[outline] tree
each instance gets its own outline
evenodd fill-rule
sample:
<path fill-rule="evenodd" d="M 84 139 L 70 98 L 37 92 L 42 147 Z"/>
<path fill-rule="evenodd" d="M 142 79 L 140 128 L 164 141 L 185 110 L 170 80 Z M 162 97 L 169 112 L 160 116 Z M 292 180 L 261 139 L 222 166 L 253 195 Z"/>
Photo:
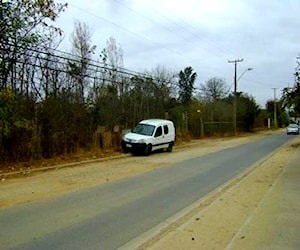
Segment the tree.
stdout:
<path fill-rule="evenodd" d="M 120 84 L 120 80 L 118 76 L 118 71 L 123 68 L 123 51 L 120 45 L 117 45 L 116 40 L 114 37 L 110 37 L 107 41 L 106 43 L 106 47 L 102 50 L 100 57 L 101 57 L 104 65 L 105 77 L 109 80 L 108 82 L 118 89 L 118 92 L 122 94 L 123 91 L 122 84 Z"/>
<path fill-rule="evenodd" d="M 254 98 L 246 94 L 241 94 L 238 98 L 238 104 L 237 102 L 238 108 L 238 112 L 237 116 L 238 120 L 242 121 L 241 127 L 242 127 L 248 132 L 253 132 L 256 123 L 256 119 L 258 118 L 260 111 L 260 109 Z"/>
<path fill-rule="evenodd" d="M 205 84 L 201 84 L 200 87 L 201 100 L 202 99 L 204 99 L 205 102 L 215 102 L 219 100 L 223 99 L 227 96 L 228 96 L 230 90 L 229 87 L 225 81 L 226 80 L 224 80 L 220 78 L 214 77 L 205 82 Z"/>
<path fill-rule="evenodd" d="M 9 86 L 15 90 L 17 89 L 16 83 L 16 66 L 17 62 L 21 61 L 22 57 L 28 49 L 38 48 L 38 46 L 48 40 L 52 40 L 53 30 L 60 34 L 62 31 L 58 28 L 55 27 L 50 23 L 55 21 L 61 12 L 65 10 L 67 4 L 60 3 L 56 4 L 53 0 L 24 0 L 22 1 L 9 0 L 0 2 L 0 52 L 0 64 L 1 76 L 0 89 L 5 88 Z"/>
<path fill-rule="evenodd" d="M 287 113 L 285 112 L 285 108 L 281 100 L 280 101 L 276 101 L 276 105 L 274 100 L 268 100 L 266 106 L 267 110 L 269 113 L 269 118 L 273 119 L 274 115 L 274 107 L 276 106 L 276 110 L 277 122 L 278 126 L 281 127 L 288 125 L 289 121 L 289 119 Z"/>
<path fill-rule="evenodd" d="M 94 84 L 94 89 L 101 89 L 103 93 L 95 93 L 94 98 L 96 101 L 98 110 L 102 110 L 105 114 L 103 113 L 104 117 L 109 117 L 107 121 L 110 127 L 114 123 L 122 122 L 126 123 L 125 106 L 125 97 L 129 87 L 129 80 L 124 77 L 122 73 L 123 69 L 123 51 L 120 45 L 117 45 L 116 38 L 110 37 L 106 43 L 106 47 L 101 51 L 100 58 L 101 58 L 103 67 L 101 68 L 99 73 L 102 80 Z M 100 102 L 103 106 L 103 101 L 104 99 L 111 103 L 109 105 L 108 103 L 104 106 L 100 107 Z M 99 100 L 100 96 L 103 100 Z"/>
<path fill-rule="evenodd" d="M 146 76 L 147 74 L 151 80 L 148 85 L 149 93 L 149 97 L 152 97 L 152 100 L 150 100 L 151 107 L 153 107 L 153 113 L 157 117 L 161 117 L 161 118 L 165 116 L 164 112 L 170 112 L 173 107 L 169 105 L 172 97 L 175 97 L 176 82 L 175 81 L 176 74 L 168 70 L 162 66 L 157 66 L 149 72 L 146 72 Z"/>
<path fill-rule="evenodd" d="M 184 106 L 187 107 L 188 107 L 191 101 L 194 90 L 195 90 L 194 85 L 197 76 L 197 72 L 193 72 L 193 68 L 189 66 L 184 69 L 184 70 L 179 72 L 179 80 L 178 84 L 179 88 L 179 98 Z"/>
<path fill-rule="evenodd" d="M 210 120 L 211 123 L 210 128 L 210 133 L 214 134 L 216 129 L 214 127 L 215 125 L 219 126 L 217 127 L 218 132 L 223 132 L 228 128 L 224 126 L 226 125 L 228 126 L 228 120 L 230 119 L 232 112 L 231 113 L 232 108 L 222 100 L 227 97 L 229 93 L 229 87 L 223 79 L 216 77 L 210 79 L 203 84 L 200 85 L 200 99 L 204 101 L 206 109 L 207 115 L 207 120 Z"/>
<path fill-rule="evenodd" d="M 283 94 L 281 98 L 281 103 L 282 101 L 283 108 L 287 108 L 289 111 L 289 115 L 293 117 L 299 117 L 300 113 L 300 63 L 298 60 L 297 62 L 297 66 L 295 72 L 295 84 L 293 88 L 286 88 L 283 90 Z M 300 56 L 296 57 L 299 58 L 299 57 Z"/>
<path fill-rule="evenodd" d="M 40 125 L 37 120 L 37 106 L 43 106 L 36 103 L 42 102 L 43 98 L 42 89 L 48 96 L 48 83 L 51 74 L 47 72 L 51 59 L 45 55 L 50 52 L 44 49 L 51 43 L 56 42 L 56 38 L 62 36 L 62 31 L 58 28 L 53 26 L 53 22 L 58 18 L 59 14 L 65 10 L 67 4 L 60 3 L 56 4 L 54 0 L 8 0 L 4 1 L 0 1 L 0 103 L 0 129 L 1 133 L 0 146 L 0 156 L 1 160 L 28 160 L 38 147 Z M 46 82 L 46 86 L 42 85 Z"/>
<path fill-rule="evenodd" d="M 114 37 L 110 37 L 107 41 L 106 52 L 109 65 L 110 66 L 113 68 L 122 68 L 124 67 L 123 62 L 123 51 L 120 45 L 117 45 L 116 40 Z"/>
<path fill-rule="evenodd" d="M 29 100 L 25 100 L 21 96 L 17 97 L 12 91 L 3 89 L 5 90 L 0 91 L 0 146 L 0 161 L 11 160 L 28 160 L 30 135 L 31 136 L 33 129 L 32 113 L 34 110 L 33 102 Z"/>
<path fill-rule="evenodd" d="M 294 117 L 298 117 L 300 114 L 300 85 L 297 85 L 296 87 L 292 89 L 290 88 L 286 88 L 283 90 L 283 94 L 281 98 L 281 101 L 283 105 L 283 108 L 287 108 L 289 110 L 290 116 Z"/>
<path fill-rule="evenodd" d="M 76 21 L 74 31 L 71 36 L 71 39 L 73 47 L 73 52 L 76 57 L 74 61 L 69 61 L 69 71 L 71 76 L 77 80 L 77 89 L 80 102 L 84 102 L 84 95 L 85 89 L 89 83 L 86 82 L 86 78 L 88 69 L 88 65 L 89 65 L 93 54 L 96 48 L 92 43 L 91 39 L 92 35 L 91 31 L 87 24 Z"/>
<path fill-rule="evenodd" d="M 237 123 L 239 130 L 243 131 L 252 132 L 255 126 L 256 122 L 256 120 L 260 112 L 260 109 L 254 98 L 244 93 L 238 93 L 240 94 L 236 97 L 237 99 Z M 230 95 L 227 99 L 226 97 L 226 102 L 231 103 L 233 103 L 234 99 L 234 95 Z"/>

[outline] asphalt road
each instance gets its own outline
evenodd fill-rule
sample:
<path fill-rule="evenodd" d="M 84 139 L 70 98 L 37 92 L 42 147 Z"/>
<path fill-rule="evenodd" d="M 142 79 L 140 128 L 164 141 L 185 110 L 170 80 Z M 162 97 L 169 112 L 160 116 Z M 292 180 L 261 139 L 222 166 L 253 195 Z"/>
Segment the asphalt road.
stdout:
<path fill-rule="evenodd" d="M 74 192 L 58 197 L 0 209 L 0 249 L 117 249 L 129 241 L 145 232 L 196 201 L 254 164 L 263 159 L 280 147 L 292 137 L 281 134 L 266 137 L 258 141 L 185 161 L 147 173 L 113 182 L 99 185 L 95 187 Z M 159 157 L 158 153 L 149 157 Z"/>

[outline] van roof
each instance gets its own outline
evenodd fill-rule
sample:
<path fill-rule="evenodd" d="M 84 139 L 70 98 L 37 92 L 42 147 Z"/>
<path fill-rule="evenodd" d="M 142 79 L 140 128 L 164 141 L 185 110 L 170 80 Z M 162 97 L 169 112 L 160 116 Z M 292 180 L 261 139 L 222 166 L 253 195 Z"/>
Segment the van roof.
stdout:
<path fill-rule="evenodd" d="M 158 125 L 162 123 L 167 124 L 173 124 L 173 122 L 169 120 L 163 119 L 145 119 L 147 120 L 143 120 L 138 123 L 149 124 L 154 125 Z"/>

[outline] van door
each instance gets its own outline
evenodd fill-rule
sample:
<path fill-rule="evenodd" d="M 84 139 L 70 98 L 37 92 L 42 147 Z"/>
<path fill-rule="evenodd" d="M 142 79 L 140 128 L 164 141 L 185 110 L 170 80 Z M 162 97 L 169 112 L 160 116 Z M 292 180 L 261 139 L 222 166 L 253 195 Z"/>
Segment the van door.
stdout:
<path fill-rule="evenodd" d="M 167 143 L 171 141 L 171 135 L 170 131 L 171 132 L 168 124 L 164 124 L 166 125 L 163 125 L 164 138 L 164 142 Z"/>
<path fill-rule="evenodd" d="M 158 126 L 155 131 L 154 136 L 153 144 L 152 145 L 154 150 L 155 150 L 159 149 L 164 148 L 164 135 L 162 126 Z"/>

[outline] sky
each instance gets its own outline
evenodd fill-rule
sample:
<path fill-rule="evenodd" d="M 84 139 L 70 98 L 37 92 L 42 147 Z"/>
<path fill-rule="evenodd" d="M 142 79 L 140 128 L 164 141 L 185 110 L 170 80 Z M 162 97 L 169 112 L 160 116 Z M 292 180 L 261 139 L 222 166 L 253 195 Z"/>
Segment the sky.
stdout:
<path fill-rule="evenodd" d="M 124 68 L 139 72 L 150 71 L 159 66 L 163 67 L 172 72 L 178 72 L 188 66 L 192 67 L 197 74 L 197 78 L 195 84 L 196 90 L 211 78 L 216 77 L 224 79 L 233 92 L 234 86 L 234 63 L 229 63 L 229 61 L 244 59 L 237 64 L 237 75 L 239 79 L 237 89 L 253 97 L 263 109 L 267 101 L 275 98 L 280 98 L 284 87 L 293 87 L 295 82 L 294 75 L 297 64 L 297 58 L 300 54 L 300 0 L 180 0 L 79 0 L 65 1 L 59 0 L 58 2 L 68 2 L 68 7 L 54 24 L 64 31 L 64 40 L 60 46 L 61 50 L 71 51 L 71 34 L 74 30 L 74 21 L 79 21 L 88 25 L 92 33 L 92 43 L 97 46 L 96 54 L 106 47 L 107 40 L 112 36 L 123 50 L 124 62 Z M 250 68 L 254 70 L 246 70 Z"/>

